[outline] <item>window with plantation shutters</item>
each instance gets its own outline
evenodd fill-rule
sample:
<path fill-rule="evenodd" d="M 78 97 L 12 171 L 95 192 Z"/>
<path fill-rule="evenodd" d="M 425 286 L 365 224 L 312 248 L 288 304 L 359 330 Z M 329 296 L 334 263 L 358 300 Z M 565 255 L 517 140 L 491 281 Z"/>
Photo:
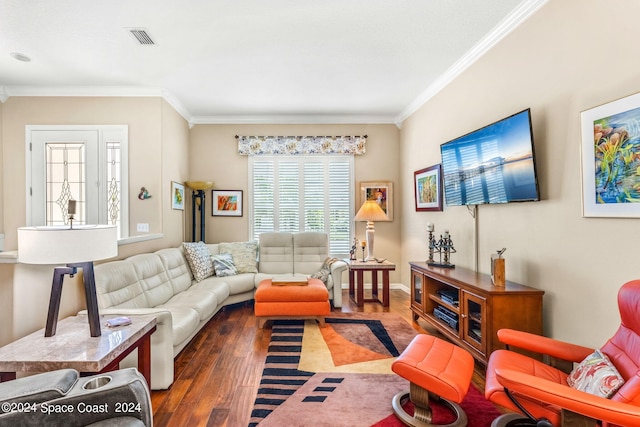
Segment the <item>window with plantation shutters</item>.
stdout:
<path fill-rule="evenodd" d="M 250 171 L 250 235 L 257 240 L 260 233 L 274 231 L 286 231 L 290 232 L 311 231 L 325 232 L 329 234 L 331 256 L 347 256 L 350 249 L 353 203 L 353 155 L 324 155 L 302 156 L 249 156 Z"/>

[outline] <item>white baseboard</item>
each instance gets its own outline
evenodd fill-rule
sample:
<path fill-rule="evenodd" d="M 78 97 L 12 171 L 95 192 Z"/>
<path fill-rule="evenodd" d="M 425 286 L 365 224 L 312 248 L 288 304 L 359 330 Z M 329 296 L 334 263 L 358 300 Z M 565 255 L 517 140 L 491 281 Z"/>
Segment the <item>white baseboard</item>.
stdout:
<path fill-rule="evenodd" d="M 410 288 L 405 285 L 401 283 L 390 283 L 389 288 L 392 289 L 398 289 L 403 291 L 408 294 L 410 294 Z M 373 287 L 371 283 L 365 283 L 364 288 L 369 290 Z M 342 283 L 342 289 L 348 289 L 349 285 L 348 283 Z"/>

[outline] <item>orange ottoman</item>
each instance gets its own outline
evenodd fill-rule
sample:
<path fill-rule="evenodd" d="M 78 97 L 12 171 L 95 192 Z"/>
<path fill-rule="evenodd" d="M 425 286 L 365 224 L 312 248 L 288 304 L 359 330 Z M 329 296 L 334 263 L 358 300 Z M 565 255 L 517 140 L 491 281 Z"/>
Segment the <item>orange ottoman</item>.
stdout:
<path fill-rule="evenodd" d="M 330 307 L 328 291 L 323 282 L 318 279 L 308 279 L 307 284 L 301 285 L 292 284 L 274 285 L 271 279 L 261 281 L 255 293 L 255 316 L 263 319 L 262 327 L 265 321 L 271 319 L 282 319 L 293 318 L 298 319 L 313 318 L 318 320 L 321 326 L 324 326 L 324 316 L 330 314 Z"/>
<path fill-rule="evenodd" d="M 429 404 L 429 396 L 439 399 L 449 407 L 457 416 L 456 421 L 448 426 L 467 426 L 467 418 L 462 408 L 458 405 L 466 396 L 473 372 L 474 366 L 474 360 L 469 352 L 451 343 L 429 335 L 422 334 L 415 337 L 409 345 L 392 365 L 392 370 L 402 377 L 410 381 L 410 393 L 399 392 L 392 400 L 393 411 L 400 420 L 407 425 L 414 426 L 431 426 L 431 410 Z M 415 406 L 413 418 L 402 408 L 402 402 L 408 395 Z"/>

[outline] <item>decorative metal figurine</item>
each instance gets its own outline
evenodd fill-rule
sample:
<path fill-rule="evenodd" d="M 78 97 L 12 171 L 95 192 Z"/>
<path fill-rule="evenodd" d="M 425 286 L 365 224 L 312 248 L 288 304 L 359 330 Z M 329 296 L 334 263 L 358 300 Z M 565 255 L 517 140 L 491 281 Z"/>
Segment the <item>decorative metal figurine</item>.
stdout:
<path fill-rule="evenodd" d="M 444 230 L 444 235 L 440 235 L 440 238 L 437 242 L 433 235 L 433 226 L 428 223 L 429 241 L 429 257 L 427 264 L 430 266 L 448 268 L 453 268 L 456 266 L 450 263 L 450 254 L 457 252 L 454 246 L 448 230 Z M 439 256 L 439 261 L 435 263 L 433 256 L 436 252 Z"/>
<path fill-rule="evenodd" d="M 354 236 L 353 244 L 350 251 L 350 260 L 355 261 L 357 257 L 356 254 L 356 252 L 358 244 L 358 239 L 355 237 Z"/>
<path fill-rule="evenodd" d="M 427 224 L 428 238 L 428 258 L 427 262 L 430 266 L 434 261 L 434 258 L 433 258 L 436 242 L 433 235 L 434 227 L 434 225 L 430 223 Z"/>

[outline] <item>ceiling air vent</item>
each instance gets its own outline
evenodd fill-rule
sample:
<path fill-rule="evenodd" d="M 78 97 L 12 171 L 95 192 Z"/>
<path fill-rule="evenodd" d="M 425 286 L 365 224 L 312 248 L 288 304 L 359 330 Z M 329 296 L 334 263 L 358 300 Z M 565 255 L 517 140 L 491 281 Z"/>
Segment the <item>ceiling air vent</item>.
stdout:
<path fill-rule="evenodd" d="M 129 33 L 142 45 L 155 45 L 155 43 L 145 28 L 128 28 Z"/>

